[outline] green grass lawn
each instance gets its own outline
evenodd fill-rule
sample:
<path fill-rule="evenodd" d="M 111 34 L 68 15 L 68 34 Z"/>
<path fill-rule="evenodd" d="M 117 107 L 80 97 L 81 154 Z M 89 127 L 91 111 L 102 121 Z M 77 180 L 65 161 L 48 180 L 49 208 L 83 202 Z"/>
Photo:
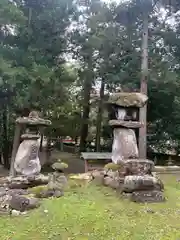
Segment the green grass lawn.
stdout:
<path fill-rule="evenodd" d="M 0 240 L 72 240 L 118 240 L 153 240 L 180 240 L 180 185 L 174 176 L 164 177 L 165 187 L 165 192 L 167 199 L 166 203 L 157 204 L 139 205 L 120 198 L 117 193 L 106 188 L 100 188 L 92 185 L 83 187 L 66 192 L 65 196 L 59 199 L 48 200 L 44 200 L 40 208 L 30 213 L 26 216 L 10 217 L 0 217 Z M 48 214 L 43 211 L 48 209 Z M 154 211 L 146 211 L 150 209 Z"/>

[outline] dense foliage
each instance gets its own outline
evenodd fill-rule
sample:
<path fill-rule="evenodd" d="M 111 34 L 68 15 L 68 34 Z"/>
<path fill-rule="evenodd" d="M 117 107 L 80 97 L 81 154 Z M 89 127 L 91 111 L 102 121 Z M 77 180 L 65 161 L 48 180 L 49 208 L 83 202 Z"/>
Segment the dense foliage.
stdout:
<path fill-rule="evenodd" d="M 12 144 L 15 118 L 19 115 L 26 115 L 32 109 L 38 109 L 42 111 L 43 115 L 51 119 L 53 123 L 52 127 L 47 134 L 53 137 L 68 136 L 75 138 L 81 136 L 81 150 L 86 149 L 86 140 L 91 139 L 96 140 L 96 148 L 100 151 L 100 139 L 110 137 L 110 132 L 106 125 L 107 119 L 104 103 L 108 94 L 119 89 L 127 91 L 137 91 L 140 87 L 141 63 L 141 49 L 143 14 L 147 13 L 149 25 L 149 67 L 148 90 L 149 97 L 148 116 L 149 145 L 153 145 L 157 148 L 167 147 L 167 139 L 170 147 L 179 147 L 180 131 L 180 82 L 179 78 L 180 74 L 180 7 L 178 1 L 168 1 L 134 0 L 117 4 L 113 3 L 107 4 L 99 0 L 84 1 L 60 0 L 40 0 L 36 1 L 24 0 L 16 0 L 12 1 L 6 0 L 1 0 L 0 5 L 0 99 L 1 154 L 7 167 Z M 73 58 L 75 62 L 68 60 Z"/>

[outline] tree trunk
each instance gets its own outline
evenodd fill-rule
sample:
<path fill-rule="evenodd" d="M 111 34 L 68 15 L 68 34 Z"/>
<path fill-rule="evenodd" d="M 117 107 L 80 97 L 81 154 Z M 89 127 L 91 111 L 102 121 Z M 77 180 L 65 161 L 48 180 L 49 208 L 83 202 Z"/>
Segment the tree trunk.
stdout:
<path fill-rule="evenodd" d="M 80 152 L 82 152 L 86 150 L 86 141 L 88 134 L 88 124 L 90 109 L 90 96 L 92 85 L 92 79 L 87 78 L 85 81 L 84 86 L 84 96 L 83 101 L 84 99 L 83 108 L 83 112 L 82 121 L 80 142 Z"/>
<path fill-rule="evenodd" d="M 145 94 L 147 94 L 147 89 L 148 71 L 148 11 L 144 11 L 144 20 L 143 27 L 142 46 L 142 56 L 141 75 L 141 92 Z M 144 122 L 144 126 L 139 130 L 139 157 L 143 159 L 146 159 L 147 155 L 147 127 L 146 123 L 147 119 L 147 105 L 144 106 L 144 107 L 140 109 L 140 117 L 139 115 L 140 122 Z"/>
<path fill-rule="evenodd" d="M 4 161 L 4 166 L 5 168 L 9 168 L 10 165 L 9 160 L 9 149 L 8 132 L 8 123 L 7 110 L 7 106 L 4 106 L 2 116 L 2 125 L 3 129 L 2 134 L 2 153 Z"/>
<path fill-rule="evenodd" d="M 101 149 L 100 141 L 101 139 L 101 132 L 102 118 L 103 110 L 104 96 L 104 92 L 105 86 L 104 79 L 102 79 L 100 91 L 100 97 L 98 109 L 97 119 L 96 128 L 96 150 L 98 153 Z"/>

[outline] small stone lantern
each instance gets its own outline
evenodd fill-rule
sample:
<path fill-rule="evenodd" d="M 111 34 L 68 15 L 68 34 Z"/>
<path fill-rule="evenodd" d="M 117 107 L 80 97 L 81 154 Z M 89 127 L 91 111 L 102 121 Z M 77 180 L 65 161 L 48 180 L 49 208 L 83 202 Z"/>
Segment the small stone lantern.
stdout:
<path fill-rule="evenodd" d="M 29 115 L 29 117 L 21 117 L 16 120 L 15 134 L 14 138 L 11 162 L 10 176 L 15 177 L 16 174 L 25 175 L 32 175 L 40 173 L 41 167 L 38 155 L 39 154 L 40 140 L 40 136 L 39 132 L 45 127 L 51 125 L 51 121 L 40 118 L 37 112 L 36 111 L 32 111 Z M 24 129 L 25 133 L 21 135 L 21 134 Z M 19 142 L 22 141 L 21 143 Z"/>

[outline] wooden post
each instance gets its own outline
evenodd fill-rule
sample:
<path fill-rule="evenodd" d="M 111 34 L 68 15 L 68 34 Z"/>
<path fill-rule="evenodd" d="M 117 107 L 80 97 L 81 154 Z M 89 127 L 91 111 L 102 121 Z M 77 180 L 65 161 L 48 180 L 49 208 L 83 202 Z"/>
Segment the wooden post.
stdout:
<path fill-rule="evenodd" d="M 85 167 L 85 173 L 88 172 L 88 160 L 84 159 Z"/>
<path fill-rule="evenodd" d="M 11 159 L 10 176 L 15 177 L 16 173 L 14 167 L 15 158 L 17 153 L 20 141 L 21 127 L 21 125 L 20 124 L 16 124 L 15 131 L 14 139 L 13 144 L 12 154 Z"/>
<path fill-rule="evenodd" d="M 148 11 L 144 11 L 144 20 L 143 27 L 142 46 L 142 56 L 141 75 L 141 92 L 147 95 L 147 88 L 148 70 Z M 146 105 L 142 108 L 140 108 L 140 112 L 139 116 L 140 122 L 144 123 L 143 124 L 143 128 L 142 126 L 139 130 L 139 157 L 143 159 L 146 159 L 147 155 L 147 114 L 147 105 Z"/>

